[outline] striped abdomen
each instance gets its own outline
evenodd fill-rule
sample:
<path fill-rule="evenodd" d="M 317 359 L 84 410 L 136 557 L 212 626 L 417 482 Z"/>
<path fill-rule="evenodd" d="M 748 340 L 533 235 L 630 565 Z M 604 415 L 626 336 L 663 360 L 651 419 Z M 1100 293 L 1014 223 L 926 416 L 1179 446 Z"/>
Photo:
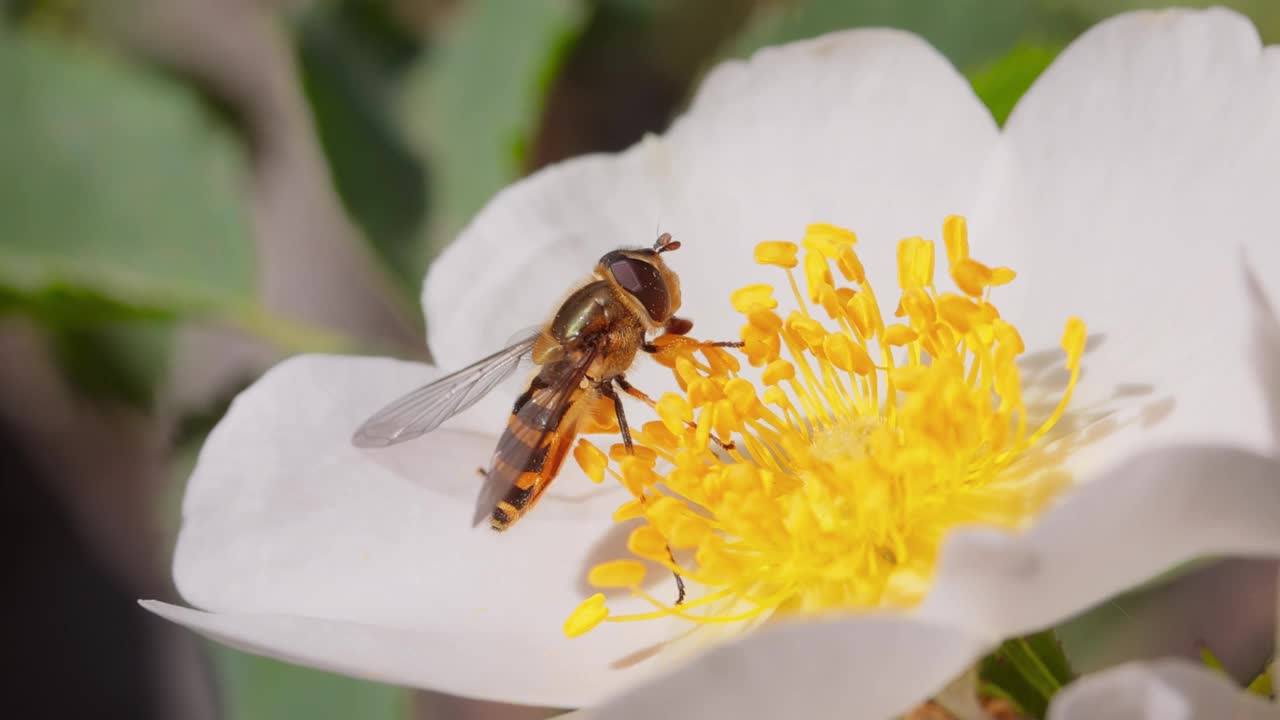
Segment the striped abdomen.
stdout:
<path fill-rule="evenodd" d="M 493 456 L 477 509 L 476 523 L 487 513 L 494 530 L 505 530 L 533 506 L 557 475 L 575 440 L 583 413 L 581 401 L 587 392 L 579 386 L 584 369 L 574 369 L 563 363 L 555 363 L 545 367 L 516 402 Z"/>

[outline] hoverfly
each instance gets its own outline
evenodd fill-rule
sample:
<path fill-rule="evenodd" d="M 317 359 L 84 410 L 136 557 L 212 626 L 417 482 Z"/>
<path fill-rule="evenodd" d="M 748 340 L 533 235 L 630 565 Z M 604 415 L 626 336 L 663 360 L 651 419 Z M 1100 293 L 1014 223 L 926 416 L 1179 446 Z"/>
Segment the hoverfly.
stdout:
<path fill-rule="evenodd" d="M 681 304 L 680 280 L 660 256 L 681 246 L 664 232 L 651 248 L 614 250 L 599 258 L 591 281 L 565 299 L 548 324 L 474 364 L 413 391 L 374 414 L 357 429 L 351 441 L 358 447 L 382 447 L 419 437 L 475 403 L 511 374 L 526 357 L 540 368 L 514 406 L 484 476 L 472 524 L 479 525 L 487 515 L 494 530 L 505 531 L 533 507 L 557 475 L 576 438 L 600 403 L 610 401 L 627 452 L 632 452 L 632 441 L 618 389 L 653 406 L 654 401 L 627 381 L 625 375 L 639 351 L 658 353 L 660 348 L 647 340 L 650 331 L 683 336 L 692 329 L 692 321 L 674 316 Z M 706 345 L 737 346 L 741 343 L 725 342 Z"/>

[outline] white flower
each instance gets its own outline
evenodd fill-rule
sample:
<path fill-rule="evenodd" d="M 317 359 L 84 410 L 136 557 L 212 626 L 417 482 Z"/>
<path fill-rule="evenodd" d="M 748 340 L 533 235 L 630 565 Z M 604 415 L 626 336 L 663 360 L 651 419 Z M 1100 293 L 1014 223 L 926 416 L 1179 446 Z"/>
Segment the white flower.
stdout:
<path fill-rule="evenodd" d="M 1280 707 L 1234 685 L 1228 677 L 1181 659 L 1167 659 L 1150 662 L 1133 662 L 1081 677 L 1060 691 L 1050 704 L 1047 720 L 1273 720 L 1280 716 Z M 820 668 L 809 656 L 781 656 L 752 674 L 761 679 L 774 674 L 776 687 L 768 695 L 749 693 L 746 700 L 706 701 L 716 694 L 736 697 L 745 685 L 738 685 L 744 665 L 721 665 L 719 673 L 698 672 L 683 689 L 657 685 L 610 701 L 597 709 L 570 714 L 576 720 L 640 720 L 658 717 L 685 717 L 712 720 L 764 720 L 787 717 L 832 717 L 849 718 L 878 717 L 864 712 L 855 695 L 842 690 L 832 703 L 830 688 L 845 688 L 862 673 L 882 678 L 894 671 L 913 673 L 917 665 L 847 666 L 822 678 L 828 686 L 810 685 L 824 698 L 808 704 L 788 673 L 777 679 L 777 668 L 792 659 Z M 894 637 L 877 637 L 873 633 L 865 639 L 892 642 Z M 843 712 L 832 712 L 843 705 Z"/>
<path fill-rule="evenodd" d="M 1214 718 L 1237 720 L 1266 720 L 1280 717 L 1280 708 L 1233 685 L 1229 678 L 1182 660 L 1162 660 L 1149 663 L 1132 663 L 1080 679 L 1062 690 L 1050 707 L 1048 720 L 1190 720 Z"/>
<path fill-rule="evenodd" d="M 739 332 L 727 300 L 732 289 L 771 276 L 751 262 L 751 247 L 760 240 L 797 237 L 811 221 L 855 228 L 868 277 L 893 283 L 896 240 L 937 231 L 948 214 L 966 214 L 976 254 L 1019 270 L 1018 282 L 998 290 L 1001 310 L 1034 353 L 1054 349 L 1067 316 L 1083 316 L 1094 336 L 1072 404 L 1076 447 L 1060 465 L 1079 485 L 1021 535 L 976 527 L 951 534 L 924 602 L 912 611 L 777 624 L 681 664 L 662 649 L 688 626 L 676 619 L 606 625 L 571 641 L 560 632 L 563 617 L 592 591 L 583 580 L 592 563 L 622 556 L 625 536 L 610 519 L 625 491 L 591 484 L 569 463 L 536 511 L 505 535 L 470 528 L 477 467 L 488 459 L 513 397 L 499 392 L 422 440 L 379 451 L 358 451 L 347 442 L 359 420 L 397 395 L 442 373 L 434 368 L 368 358 L 302 357 L 280 364 L 241 396 L 207 442 L 188 488 L 174 571 L 179 591 L 197 610 L 148 601 L 151 610 L 231 645 L 337 672 L 480 698 L 546 706 L 587 707 L 624 691 L 621 708 L 637 717 L 775 709 L 791 716 L 885 716 L 923 700 L 1005 637 L 1047 627 L 1181 561 L 1205 554 L 1280 554 L 1280 465 L 1267 456 L 1276 446 L 1279 350 L 1257 340 L 1277 337 L 1264 302 L 1280 285 L 1280 58 L 1238 14 L 1217 11 L 1137 13 L 1104 22 L 1071 46 L 1031 89 L 1000 132 L 961 76 L 918 38 L 894 31 L 854 31 L 778 48 L 713 71 L 689 111 L 664 137 L 648 139 L 622 154 L 572 160 L 517 184 L 497 196 L 431 270 L 423 293 L 432 347 L 442 368 L 457 368 L 498 348 L 517 329 L 540 321 L 606 249 L 650 242 L 656 224 L 685 244 L 670 260 L 684 281 L 684 309 L 700 338 L 726 339 Z M 651 365 L 628 375 L 655 394 L 671 386 L 668 374 Z M 697 692 L 731 682 L 733 693 Z"/>

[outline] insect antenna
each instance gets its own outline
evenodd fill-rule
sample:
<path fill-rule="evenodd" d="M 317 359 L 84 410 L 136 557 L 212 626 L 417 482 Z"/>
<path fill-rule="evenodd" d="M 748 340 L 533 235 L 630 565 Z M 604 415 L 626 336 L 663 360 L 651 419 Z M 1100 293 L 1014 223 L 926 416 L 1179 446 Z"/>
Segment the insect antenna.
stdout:
<path fill-rule="evenodd" d="M 662 233 L 655 242 L 653 248 L 657 253 L 662 253 L 679 249 L 682 244 L 678 241 L 674 241 L 670 233 Z"/>

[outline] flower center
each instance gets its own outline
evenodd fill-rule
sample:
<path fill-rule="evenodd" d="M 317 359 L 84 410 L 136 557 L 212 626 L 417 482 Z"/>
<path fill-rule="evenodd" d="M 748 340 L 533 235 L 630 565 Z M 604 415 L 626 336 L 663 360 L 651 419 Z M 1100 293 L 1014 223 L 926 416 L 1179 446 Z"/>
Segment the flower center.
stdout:
<path fill-rule="evenodd" d="M 747 285 L 732 294 L 732 304 L 745 318 L 742 353 L 757 370 L 755 383 L 745 378 L 735 354 L 687 338 L 661 337 L 658 359 L 672 369 L 682 392 L 665 394 L 656 405 L 660 419 L 639 429 L 635 454 L 611 447 L 612 466 L 602 450 L 583 439 L 574 457 L 596 482 L 611 473 L 631 492 L 631 499 L 614 513 L 615 521 L 641 520 L 629 537 L 628 550 L 638 558 L 663 565 L 699 587 L 694 597 L 678 605 L 658 600 L 642 588 L 647 566 L 637 559 L 620 559 L 594 566 L 588 580 L 599 588 L 627 588 L 655 605 L 651 613 L 612 616 L 601 593 L 585 601 L 564 624 L 567 636 L 581 635 L 603 622 L 674 616 L 705 624 L 762 619 L 774 613 L 910 606 L 925 596 L 945 534 L 955 526 L 977 524 L 1017 529 L 1028 523 L 1060 487 L 1057 476 L 1018 471 L 1015 462 L 1026 455 L 1061 417 L 1078 379 L 1086 332 L 1082 320 L 1068 319 L 1062 340 L 1070 379 L 1056 407 L 1033 429 L 1026 409 L 1017 358 L 1025 350 L 1019 334 L 991 304 L 991 289 L 1014 280 L 1012 269 L 986 266 L 970 257 L 964 218 L 949 217 L 942 228 L 950 277 L 960 292 L 940 292 L 934 284 L 934 243 L 917 237 L 900 241 L 897 254 L 900 300 L 889 322 L 854 250 L 855 234 L 824 223 L 808 226 L 801 246 L 776 240 L 756 246 L 755 261 L 784 269 L 798 309 L 782 316 L 770 285 Z M 807 291 L 803 292 L 795 268 L 801 268 Z"/>

